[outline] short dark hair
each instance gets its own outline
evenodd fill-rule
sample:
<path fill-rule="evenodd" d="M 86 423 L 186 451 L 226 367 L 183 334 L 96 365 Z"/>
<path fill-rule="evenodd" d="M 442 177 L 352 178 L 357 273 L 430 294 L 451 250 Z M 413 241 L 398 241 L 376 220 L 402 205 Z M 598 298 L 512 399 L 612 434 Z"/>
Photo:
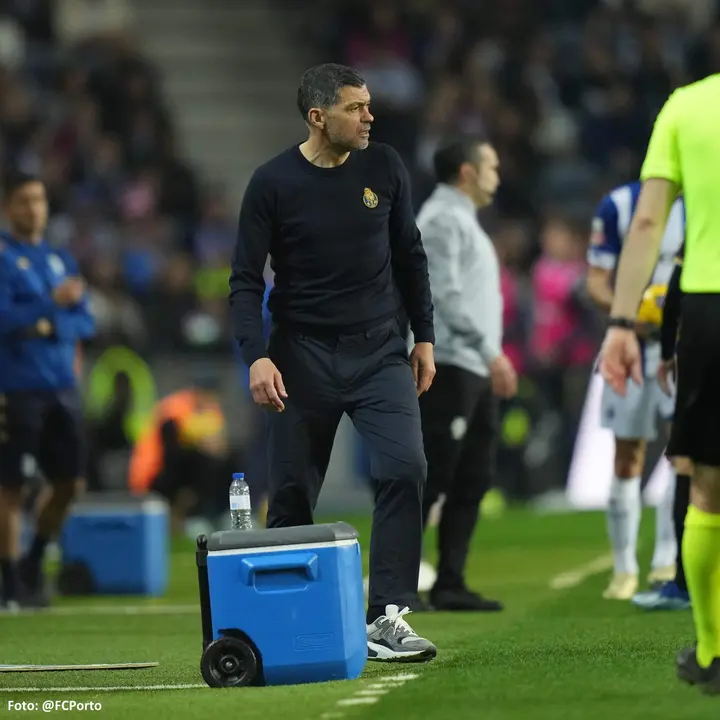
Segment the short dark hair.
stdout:
<path fill-rule="evenodd" d="M 304 120 L 307 121 L 309 110 L 314 107 L 329 108 L 338 102 L 341 89 L 348 86 L 360 88 L 366 85 L 365 79 L 359 72 L 350 67 L 333 63 L 326 63 L 309 68 L 302 76 L 298 90 L 297 99 L 298 108 Z"/>
<path fill-rule="evenodd" d="M 480 137 L 464 137 L 442 142 L 435 151 L 433 161 L 436 180 L 442 183 L 452 183 L 458 180 L 461 167 L 464 163 L 477 163 L 479 159 L 479 148 L 488 143 L 487 139 Z"/>
<path fill-rule="evenodd" d="M 43 182 L 42 178 L 33 174 L 15 170 L 11 170 L 5 175 L 4 182 L 4 201 L 9 201 L 14 193 L 21 188 L 28 184 L 36 182 Z"/>

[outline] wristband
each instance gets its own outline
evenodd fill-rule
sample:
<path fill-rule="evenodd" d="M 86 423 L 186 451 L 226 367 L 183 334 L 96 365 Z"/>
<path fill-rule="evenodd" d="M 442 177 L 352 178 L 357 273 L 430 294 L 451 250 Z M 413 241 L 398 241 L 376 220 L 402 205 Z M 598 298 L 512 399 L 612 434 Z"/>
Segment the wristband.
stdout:
<path fill-rule="evenodd" d="M 625 318 L 617 317 L 611 317 L 608 322 L 608 327 L 612 327 L 630 330 L 635 331 L 636 327 L 636 321 Z"/>

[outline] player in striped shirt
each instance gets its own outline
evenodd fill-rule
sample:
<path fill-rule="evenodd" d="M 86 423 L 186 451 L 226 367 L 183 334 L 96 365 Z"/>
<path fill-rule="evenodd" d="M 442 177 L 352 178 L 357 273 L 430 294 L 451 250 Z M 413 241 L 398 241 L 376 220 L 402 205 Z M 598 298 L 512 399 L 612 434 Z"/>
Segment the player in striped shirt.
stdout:
<path fill-rule="evenodd" d="M 638 589 L 637 541 L 642 510 L 641 483 L 647 442 L 657 438 L 658 418 L 670 420 L 673 409 L 673 399 L 666 396 L 659 387 L 657 377 L 661 355 L 659 337 L 662 301 L 674 267 L 674 260 L 683 242 L 685 227 L 685 211 L 682 199 L 677 199 L 671 210 L 658 261 L 638 317 L 637 332 L 642 341 L 644 381 L 641 387 L 628 380 L 625 396 L 620 397 L 606 384 L 603 391 L 601 425 L 613 431 L 616 443 L 614 469 L 607 519 L 608 532 L 614 556 L 614 574 L 603 596 L 608 599 L 630 600 Z M 615 269 L 635 210 L 641 186 L 641 182 L 632 182 L 615 189 L 603 198 L 596 212 L 588 254 L 589 265 L 588 292 L 602 310 L 609 311 L 612 304 Z M 655 546 L 648 582 L 652 587 L 675 579 L 676 544 L 673 517 L 674 475 L 664 499 L 657 508 Z"/>

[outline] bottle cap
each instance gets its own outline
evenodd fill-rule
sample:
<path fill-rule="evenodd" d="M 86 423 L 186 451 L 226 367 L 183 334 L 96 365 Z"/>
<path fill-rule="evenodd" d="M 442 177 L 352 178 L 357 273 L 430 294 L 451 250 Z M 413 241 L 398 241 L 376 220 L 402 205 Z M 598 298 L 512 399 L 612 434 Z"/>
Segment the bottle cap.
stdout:
<path fill-rule="evenodd" d="M 234 480 L 244 480 L 245 476 L 245 474 L 243 473 L 233 473 L 232 478 Z"/>

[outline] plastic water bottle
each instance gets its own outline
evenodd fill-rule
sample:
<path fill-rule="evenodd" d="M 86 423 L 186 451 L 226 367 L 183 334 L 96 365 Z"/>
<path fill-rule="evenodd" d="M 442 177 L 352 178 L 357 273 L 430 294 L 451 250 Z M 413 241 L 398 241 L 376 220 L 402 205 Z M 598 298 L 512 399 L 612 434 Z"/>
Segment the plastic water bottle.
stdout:
<path fill-rule="evenodd" d="M 231 523 L 232 529 L 252 530 L 250 493 L 249 487 L 245 479 L 244 473 L 234 473 L 229 492 Z"/>

